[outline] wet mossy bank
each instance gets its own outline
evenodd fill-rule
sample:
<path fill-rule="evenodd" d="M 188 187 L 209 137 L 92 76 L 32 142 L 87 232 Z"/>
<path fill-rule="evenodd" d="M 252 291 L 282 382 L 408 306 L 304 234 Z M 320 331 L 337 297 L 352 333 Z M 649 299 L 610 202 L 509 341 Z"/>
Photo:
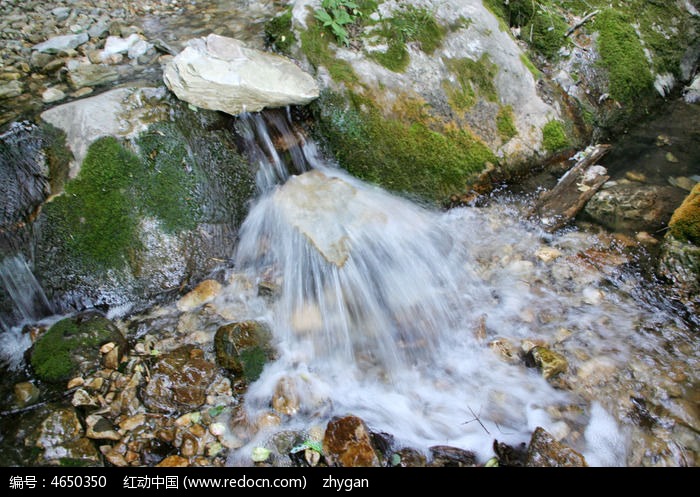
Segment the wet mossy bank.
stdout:
<path fill-rule="evenodd" d="M 65 191 L 45 204 L 36 222 L 34 245 L 35 272 L 56 308 L 65 310 L 143 302 L 180 290 L 191 282 L 196 282 L 231 255 L 229 248 L 234 245 L 238 227 L 245 217 L 249 201 L 254 191 L 254 172 L 239 151 L 230 130 L 231 120 L 222 115 L 205 111 L 194 111 L 173 100 L 171 104 L 173 119 L 157 122 L 133 139 L 105 136 L 91 143 L 77 177 L 65 184 Z"/>

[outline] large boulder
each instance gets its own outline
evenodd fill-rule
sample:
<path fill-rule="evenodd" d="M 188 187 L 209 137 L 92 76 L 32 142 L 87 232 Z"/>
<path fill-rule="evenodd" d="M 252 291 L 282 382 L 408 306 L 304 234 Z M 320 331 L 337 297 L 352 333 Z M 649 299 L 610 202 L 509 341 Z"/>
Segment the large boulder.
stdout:
<path fill-rule="evenodd" d="M 192 39 L 186 48 L 165 67 L 164 80 L 167 86 L 181 99 L 199 107 L 226 112 L 233 115 L 245 112 L 255 112 L 267 107 L 280 107 L 306 104 L 318 97 L 319 89 L 312 77 L 286 58 L 246 47 L 244 43 L 238 40 L 213 34 L 204 38 Z"/>

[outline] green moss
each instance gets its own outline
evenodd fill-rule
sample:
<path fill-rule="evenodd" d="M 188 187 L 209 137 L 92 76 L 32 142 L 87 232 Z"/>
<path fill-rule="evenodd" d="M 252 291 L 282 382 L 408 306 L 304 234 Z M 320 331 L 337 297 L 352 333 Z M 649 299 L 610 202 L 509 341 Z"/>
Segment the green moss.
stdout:
<path fill-rule="evenodd" d="M 498 99 L 497 91 L 494 83 L 494 79 L 498 71 L 498 67 L 492 63 L 488 55 L 484 54 L 477 62 L 468 58 L 450 59 L 444 60 L 446 66 L 456 77 L 456 84 L 448 82 L 443 82 L 443 87 L 453 108 L 464 111 L 469 109 L 476 101 L 477 92 L 482 98 L 494 102 Z"/>
<path fill-rule="evenodd" d="M 410 62 L 410 57 L 404 43 L 403 43 L 398 40 L 390 40 L 386 52 L 373 52 L 369 54 L 369 57 L 391 71 L 399 73 L 405 70 Z"/>
<path fill-rule="evenodd" d="M 523 64 L 531 73 L 536 80 L 542 79 L 542 74 L 532 62 L 525 54 L 521 54 L 520 59 Z"/>
<path fill-rule="evenodd" d="M 307 17 L 307 29 L 300 34 L 302 46 L 302 50 L 312 64 L 317 68 L 322 66 L 327 68 L 334 81 L 339 82 L 356 83 L 358 79 L 350 64 L 345 61 L 335 58 L 334 54 L 329 45 L 332 37 L 322 29 L 322 27 L 312 15 Z"/>
<path fill-rule="evenodd" d="M 544 149 L 550 152 L 555 152 L 563 149 L 569 146 L 570 144 L 563 126 L 560 121 L 550 120 L 544 127 L 542 131 L 543 133 L 543 142 L 542 142 Z"/>
<path fill-rule="evenodd" d="M 77 178 L 66 185 L 65 194 L 54 199 L 45 209 L 51 229 L 60 231 L 68 252 L 84 260 L 85 264 L 97 268 L 121 268 L 126 262 L 125 255 L 137 246 L 137 225 L 133 199 L 128 191 L 133 178 L 137 175 L 141 165 L 138 157 L 124 149 L 115 138 L 107 137 L 98 140 L 91 145 Z"/>
<path fill-rule="evenodd" d="M 292 28 L 292 8 L 287 8 L 282 14 L 273 18 L 265 24 L 264 30 L 267 44 L 275 50 L 284 54 L 289 54 L 291 46 L 297 42 L 296 38 Z"/>
<path fill-rule="evenodd" d="M 351 94 L 349 103 L 340 95 L 325 91 L 316 107 L 321 135 L 342 166 L 355 176 L 380 185 L 391 190 L 421 197 L 428 200 L 443 201 L 452 194 L 463 190 L 468 179 L 472 174 L 482 170 L 486 162 L 495 160 L 493 153 L 467 130 L 454 127 L 444 127 L 437 130 L 431 129 L 426 120 L 409 122 L 398 119 L 385 118 L 371 100 Z"/>
<path fill-rule="evenodd" d="M 595 21 L 595 27 L 600 33 L 598 42 L 602 65 L 607 69 L 609 77 L 609 93 L 613 98 L 626 105 L 632 105 L 641 95 L 652 89 L 653 79 L 648 62 L 644 54 L 641 43 L 631 23 L 631 19 L 613 10 L 609 9 L 598 15 Z"/>
<path fill-rule="evenodd" d="M 569 41 L 564 35 L 569 26 L 562 17 L 554 8 L 542 10 L 532 17 L 531 21 L 526 25 L 521 28 L 521 37 L 530 43 L 533 49 L 550 60 L 554 60 L 558 58 L 558 53 L 561 47 L 568 45 Z"/>
<path fill-rule="evenodd" d="M 243 367 L 243 374 L 247 381 L 251 383 L 258 379 L 264 367 L 268 360 L 268 357 L 265 351 L 259 346 L 255 346 L 244 350 L 241 352 L 239 357 Z"/>
<path fill-rule="evenodd" d="M 73 318 L 66 318 L 56 323 L 43 335 L 37 340 L 33 347 L 30 362 L 37 376 L 42 380 L 52 382 L 65 381 L 77 372 L 80 365 L 72 356 L 75 349 L 96 348 L 112 338 L 112 330 L 105 326 L 106 319 L 90 319 L 78 325 Z"/>
<path fill-rule="evenodd" d="M 158 123 L 151 126 L 148 131 L 140 136 L 137 142 L 145 161 L 144 167 L 140 168 L 138 177 L 134 177 L 133 187 L 136 195 L 145 214 L 158 218 L 166 231 L 177 232 L 194 228 L 200 220 L 199 201 L 196 190 L 198 184 L 197 171 L 188 161 L 189 157 L 187 146 L 181 134 L 173 123 Z"/>
<path fill-rule="evenodd" d="M 407 42 L 418 42 L 425 53 L 432 54 L 440 46 L 445 35 L 446 30 L 438 24 L 431 12 L 426 9 L 407 5 L 400 8 L 393 17 L 383 20 L 380 28 L 376 33 L 386 42 L 388 49 L 384 52 L 371 52 L 369 56 L 388 69 L 397 72 L 403 72 L 411 61 L 406 47 Z"/>
<path fill-rule="evenodd" d="M 669 223 L 670 231 L 673 236 L 682 241 L 690 242 L 696 245 L 700 246 L 700 182 L 694 188 L 681 205 L 673 214 Z"/>
<path fill-rule="evenodd" d="M 518 133 L 514 123 L 514 114 L 511 105 L 501 106 L 497 115 L 496 120 L 497 128 L 502 141 L 506 143 Z"/>

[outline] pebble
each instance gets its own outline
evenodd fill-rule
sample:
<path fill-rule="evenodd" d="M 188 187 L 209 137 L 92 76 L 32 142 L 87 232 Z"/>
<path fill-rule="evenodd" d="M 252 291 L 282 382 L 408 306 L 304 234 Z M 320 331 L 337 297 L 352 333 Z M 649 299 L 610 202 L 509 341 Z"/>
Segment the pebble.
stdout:
<path fill-rule="evenodd" d="M 49 104 L 53 102 L 57 102 L 66 98 L 66 94 L 57 88 L 48 88 L 45 92 L 41 94 L 41 99 L 45 102 L 43 103 Z"/>

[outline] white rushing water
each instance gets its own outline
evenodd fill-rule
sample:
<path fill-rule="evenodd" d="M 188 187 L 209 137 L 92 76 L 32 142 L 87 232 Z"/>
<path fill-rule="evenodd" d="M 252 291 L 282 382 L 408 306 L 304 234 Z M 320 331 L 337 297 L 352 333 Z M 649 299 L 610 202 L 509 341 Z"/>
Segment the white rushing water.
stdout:
<path fill-rule="evenodd" d="M 450 445 L 475 451 L 482 462 L 493 455 L 493 439 L 513 445 L 527 442 L 537 425 L 581 451 L 593 465 L 624 465 L 631 440 L 618 419 L 615 376 L 633 361 L 654 362 L 643 355 L 650 351 L 663 355 L 661 341 L 652 330 L 674 320 L 659 309 L 646 308 L 635 295 L 635 283 L 627 284 L 616 267 L 620 262 L 600 240 L 572 231 L 552 236 L 525 222 L 515 207 L 497 203 L 487 208 L 461 208 L 443 212 L 424 208 L 351 177 L 320 159 L 312 144 L 301 143 L 311 170 L 275 186 L 267 184 L 242 227 L 235 265 L 255 280 L 271 282 L 279 287 L 273 306 L 255 317 L 270 321 L 279 358 L 266 366 L 261 377 L 248 388 L 244 402 L 250 420 L 270 412 L 271 399 L 282 391 L 293 407 L 277 428 L 262 430 L 230 458 L 231 465 L 247 464 L 252 447 L 265 444 L 274 431 L 322 426 L 331 416 L 353 414 L 362 418 L 373 431 L 394 435 L 396 445 L 426 450 L 433 445 Z M 525 368 L 519 357 L 521 345 L 529 342 L 548 346 L 565 354 L 574 372 L 569 389 L 556 389 L 535 369 Z M 498 353 L 496 344 L 512 344 L 511 360 Z"/>

